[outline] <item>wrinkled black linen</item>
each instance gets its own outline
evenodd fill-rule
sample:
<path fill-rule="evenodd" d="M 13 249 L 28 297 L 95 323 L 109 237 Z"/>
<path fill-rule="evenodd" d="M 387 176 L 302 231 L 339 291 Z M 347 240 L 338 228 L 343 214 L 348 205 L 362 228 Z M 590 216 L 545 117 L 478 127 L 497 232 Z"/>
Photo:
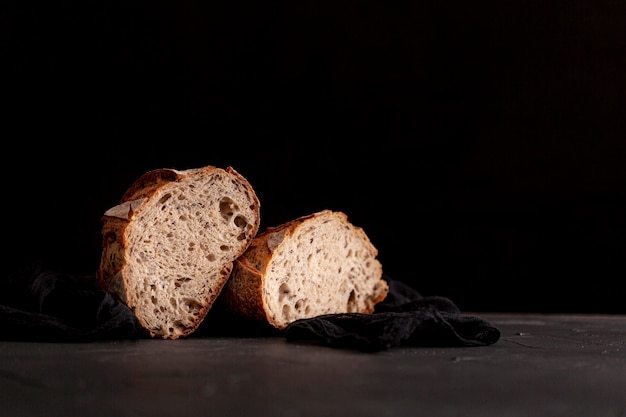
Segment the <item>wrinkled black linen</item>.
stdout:
<path fill-rule="evenodd" d="M 387 298 L 377 306 L 373 314 L 332 314 L 294 321 L 283 332 L 266 325 L 243 321 L 220 310 L 218 302 L 192 337 L 209 337 L 217 335 L 258 336 L 280 336 L 293 343 L 317 343 L 331 347 L 354 349 L 373 352 L 403 345 L 426 346 L 484 346 L 496 343 L 500 336 L 498 329 L 478 317 L 464 316 L 452 301 L 443 297 L 422 297 L 419 292 L 404 283 L 384 276 L 391 288 Z M 129 308 L 99 287 L 94 275 L 79 276 L 48 270 L 35 263 L 4 278 L 0 292 L 0 340 L 11 340 L 49 342 L 85 342 L 110 339 L 136 339 L 149 337 Z"/>
<path fill-rule="evenodd" d="M 0 294 L 0 340 L 51 342 L 86 342 L 109 339 L 122 339 L 147 337 L 147 335 L 130 309 L 107 293 L 100 289 L 94 275 L 74 275 L 48 270 L 38 263 L 34 262 L 3 278 Z"/>

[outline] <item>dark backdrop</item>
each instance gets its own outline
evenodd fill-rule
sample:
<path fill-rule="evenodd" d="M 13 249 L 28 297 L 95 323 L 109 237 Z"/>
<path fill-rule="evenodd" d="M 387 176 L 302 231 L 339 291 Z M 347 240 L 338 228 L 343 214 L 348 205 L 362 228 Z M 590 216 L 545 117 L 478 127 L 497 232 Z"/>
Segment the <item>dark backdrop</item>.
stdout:
<path fill-rule="evenodd" d="M 262 228 L 325 208 L 345 211 L 354 224 L 362 226 L 378 249 L 386 274 L 409 283 L 425 295 L 447 295 L 464 311 L 509 311 L 626 313 L 622 281 L 625 275 L 626 98 L 626 2 L 601 0 L 558 2 L 530 1 L 463 1 L 177 2 L 131 1 L 14 1 L 2 6 L 3 123 L 5 263 L 10 269 L 36 258 L 70 273 L 94 273 L 100 254 L 100 216 L 143 171 L 163 167 L 233 166 L 253 184 L 262 202 Z"/>

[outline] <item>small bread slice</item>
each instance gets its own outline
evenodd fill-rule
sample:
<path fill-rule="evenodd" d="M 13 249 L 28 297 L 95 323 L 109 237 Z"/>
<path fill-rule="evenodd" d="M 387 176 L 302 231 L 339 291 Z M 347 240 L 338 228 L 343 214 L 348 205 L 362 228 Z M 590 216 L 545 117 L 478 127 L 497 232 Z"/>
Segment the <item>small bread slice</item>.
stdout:
<path fill-rule="evenodd" d="M 164 168 L 146 172 L 131 185 L 122 197 L 120 204 L 107 210 L 102 217 L 102 253 L 100 265 L 96 275 L 101 287 L 121 300 L 134 312 L 142 326 L 154 337 L 174 339 L 191 334 L 200 325 L 229 277 L 235 259 L 243 254 L 258 231 L 260 223 L 260 202 L 250 183 L 231 167 L 224 169 L 213 166 L 183 170 Z"/>
<path fill-rule="evenodd" d="M 263 321 L 278 329 L 283 329 L 296 320 L 326 314 L 355 312 L 360 313 L 373 313 L 376 304 L 383 300 L 388 292 L 388 285 L 382 278 L 382 266 L 377 258 L 378 252 L 362 229 L 350 223 L 346 214 L 339 211 L 325 210 L 295 219 L 276 227 L 269 227 L 255 237 L 246 252 L 236 260 L 232 273 L 220 296 L 220 304 L 236 316 L 257 321 Z"/>

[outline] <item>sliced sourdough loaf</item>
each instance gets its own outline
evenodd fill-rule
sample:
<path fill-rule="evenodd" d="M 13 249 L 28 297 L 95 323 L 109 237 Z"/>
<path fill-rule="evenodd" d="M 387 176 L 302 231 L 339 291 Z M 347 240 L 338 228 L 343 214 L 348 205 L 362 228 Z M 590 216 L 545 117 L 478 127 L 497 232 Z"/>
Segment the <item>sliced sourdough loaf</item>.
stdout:
<path fill-rule="evenodd" d="M 131 185 L 122 197 L 120 204 L 107 210 L 102 217 L 102 254 L 97 278 L 102 288 L 118 297 L 129 306 L 152 337 L 175 339 L 190 334 L 199 326 L 224 286 L 232 269 L 234 260 L 245 251 L 258 231 L 260 223 L 260 202 L 250 183 L 231 167 L 224 169 L 212 166 L 185 170 L 161 169 L 146 172 Z"/>
<path fill-rule="evenodd" d="M 237 259 L 230 277 L 220 296 L 220 305 L 235 315 L 247 319 L 266 322 L 278 329 L 283 329 L 295 320 L 326 314 L 354 312 L 361 313 L 370 313 L 374 311 L 375 305 L 384 299 L 388 292 L 388 285 L 382 278 L 382 266 L 377 257 L 379 253 L 361 227 L 353 226 L 343 212 L 324 210 L 288 222 L 276 227 L 269 227 L 255 237 L 244 255 Z"/>

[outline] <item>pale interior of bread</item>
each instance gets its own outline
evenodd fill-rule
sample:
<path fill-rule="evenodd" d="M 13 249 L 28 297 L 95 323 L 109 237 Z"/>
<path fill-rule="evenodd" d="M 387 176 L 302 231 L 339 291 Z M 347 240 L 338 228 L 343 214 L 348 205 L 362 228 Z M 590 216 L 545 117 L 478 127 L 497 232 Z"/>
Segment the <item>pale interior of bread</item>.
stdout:
<path fill-rule="evenodd" d="M 303 223 L 290 235 L 283 238 L 284 229 L 268 239 L 268 246 L 277 245 L 265 272 L 263 296 L 268 318 L 275 326 L 282 328 L 296 319 L 312 317 L 323 314 L 353 312 L 372 312 L 375 305 L 387 293 L 387 284 L 381 280 L 382 266 L 376 257 L 378 252 L 362 231 L 349 223 L 341 216 L 334 213 L 328 213 L 316 217 Z"/>
<path fill-rule="evenodd" d="M 232 262 L 245 248 L 249 241 L 249 234 L 255 222 L 255 214 L 251 207 L 252 199 L 244 186 L 221 172 L 204 177 L 188 177 L 157 190 L 146 206 L 141 207 L 126 230 L 128 249 L 126 253 L 125 284 L 127 288 L 128 304 L 134 307 L 135 313 L 151 333 L 165 337 L 175 338 L 198 324 L 198 320 L 213 302 L 230 274 Z"/>

